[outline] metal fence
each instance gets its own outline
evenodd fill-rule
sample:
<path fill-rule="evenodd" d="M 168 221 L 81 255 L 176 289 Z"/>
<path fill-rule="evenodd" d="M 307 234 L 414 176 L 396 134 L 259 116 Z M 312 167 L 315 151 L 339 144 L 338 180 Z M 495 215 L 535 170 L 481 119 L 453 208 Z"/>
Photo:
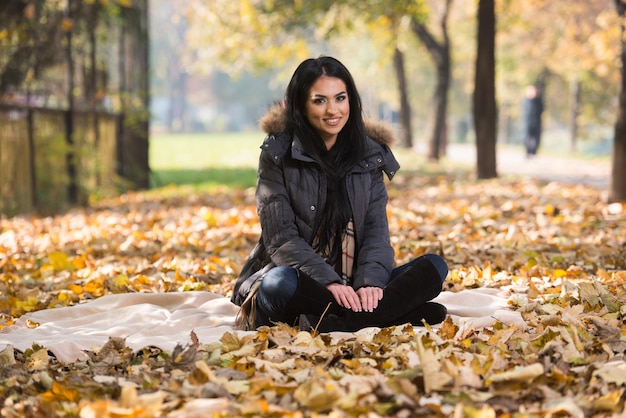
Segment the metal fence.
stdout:
<path fill-rule="evenodd" d="M 114 189 L 117 179 L 118 142 L 121 120 L 120 115 L 102 112 L 76 111 L 72 114 L 73 135 L 68 140 L 68 110 L 14 106 L 0 104 L 0 214 L 9 216 L 29 212 L 50 213 L 62 210 L 73 204 L 87 202 L 91 195 Z"/>

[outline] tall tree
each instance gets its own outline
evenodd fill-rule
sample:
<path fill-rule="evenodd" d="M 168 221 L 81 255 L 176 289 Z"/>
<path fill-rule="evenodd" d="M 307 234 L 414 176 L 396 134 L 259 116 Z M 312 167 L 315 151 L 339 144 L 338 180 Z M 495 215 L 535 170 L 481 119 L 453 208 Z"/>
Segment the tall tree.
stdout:
<path fill-rule="evenodd" d="M 435 112 L 433 128 L 428 155 L 429 159 L 438 160 L 443 149 L 447 141 L 447 120 L 448 94 L 450 86 L 451 73 L 450 43 L 447 25 L 452 0 L 446 0 L 444 9 L 439 23 L 441 31 L 441 39 L 438 41 L 432 33 L 427 29 L 426 23 L 421 22 L 414 16 L 411 22 L 412 30 L 425 46 L 435 64 L 437 72 L 437 80 L 435 89 L 433 95 L 433 99 Z"/>
<path fill-rule="evenodd" d="M 495 37 L 496 29 L 494 0 L 480 0 L 478 10 L 477 51 L 475 77 L 475 87 L 473 97 L 473 111 L 476 134 L 477 166 L 477 174 L 479 179 L 485 179 L 497 177 L 496 160 L 496 106 L 495 83 Z"/>
<path fill-rule="evenodd" d="M 410 149 L 413 145 L 413 141 L 411 117 L 411 107 L 409 99 L 406 75 L 405 59 L 404 54 L 397 46 L 394 52 L 393 62 L 398 86 L 398 90 L 400 98 L 399 111 L 399 117 L 402 128 L 401 139 L 401 145 Z"/>
<path fill-rule="evenodd" d="M 74 99 L 75 91 L 75 70 L 73 36 L 73 26 L 74 13 L 72 0 L 68 0 L 66 6 L 65 14 L 66 22 L 68 22 L 65 32 L 66 36 L 66 54 L 67 60 L 66 64 L 67 72 L 67 108 L 65 112 L 65 122 L 67 147 L 66 160 L 68 180 L 68 199 L 71 204 L 77 203 L 78 195 L 77 163 L 75 153 L 75 103 Z"/>
<path fill-rule="evenodd" d="M 626 202 L 626 39 L 626 27 L 624 21 L 626 17 L 626 2 L 622 0 L 616 0 L 616 4 L 617 12 L 620 17 L 621 37 L 621 81 L 619 95 L 619 106 L 617 119 L 615 125 L 613 147 L 611 182 L 609 193 L 609 201 L 614 202 Z"/>
<path fill-rule="evenodd" d="M 148 50 L 149 40 L 148 19 L 149 13 L 148 6 L 149 0 L 135 0 L 131 7 L 121 8 L 121 19 L 118 52 L 119 56 L 118 63 L 120 67 L 119 87 L 122 105 L 122 121 L 124 128 L 120 139 L 119 174 L 131 183 L 133 188 L 140 189 L 150 188 L 149 145 L 149 106 L 150 102 L 149 69 L 149 57 Z"/>

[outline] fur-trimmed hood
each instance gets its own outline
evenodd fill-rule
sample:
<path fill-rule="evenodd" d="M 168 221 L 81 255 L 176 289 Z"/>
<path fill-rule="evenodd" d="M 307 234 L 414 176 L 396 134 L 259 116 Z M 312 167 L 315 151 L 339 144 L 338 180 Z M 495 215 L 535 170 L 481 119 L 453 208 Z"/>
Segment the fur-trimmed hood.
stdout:
<path fill-rule="evenodd" d="M 264 132 L 269 135 L 277 135 L 281 133 L 285 130 L 287 124 L 286 117 L 286 110 L 281 104 L 274 104 L 265 115 L 260 118 L 259 125 Z M 389 126 L 383 122 L 379 122 L 370 120 L 365 120 L 365 130 L 367 135 L 378 143 L 390 146 L 394 144 L 395 140 L 394 134 Z"/>

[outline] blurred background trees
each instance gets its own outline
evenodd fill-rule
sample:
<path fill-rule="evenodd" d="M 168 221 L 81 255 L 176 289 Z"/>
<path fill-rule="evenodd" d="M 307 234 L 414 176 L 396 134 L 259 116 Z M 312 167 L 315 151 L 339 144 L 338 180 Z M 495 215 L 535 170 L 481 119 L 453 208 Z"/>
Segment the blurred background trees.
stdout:
<path fill-rule="evenodd" d="M 84 203 L 94 191 L 105 188 L 145 188 L 149 186 L 148 142 L 149 120 L 149 93 L 147 0 L 5 0 L 0 3 L 0 212 L 29 209 L 35 207 L 61 208 L 66 204 Z"/>
<path fill-rule="evenodd" d="M 540 88 L 545 104 L 544 120 L 545 134 L 542 147 L 563 152 L 611 155 L 624 153 L 617 124 L 620 107 L 623 2 L 619 0 L 548 2 L 539 0 L 455 2 L 451 0 L 317 0 L 149 0 L 124 0 L 7 0 L 0 3 L 0 96 L 2 101 L 62 107 L 67 105 L 116 111 L 133 108 L 132 116 L 124 111 L 126 124 L 136 124 L 135 132 L 148 129 L 147 107 L 150 103 L 150 126 L 153 132 L 216 132 L 257 130 L 257 120 L 274 101 L 281 99 L 286 83 L 296 65 L 305 58 L 322 54 L 338 57 L 350 68 L 361 90 L 367 116 L 388 121 L 398 130 L 399 146 L 414 149 L 435 161 L 445 156 L 448 142 L 474 142 L 477 146 L 477 174 L 479 178 L 495 177 L 495 145 L 522 144 L 521 116 L 524 88 L 532 83 Z M 147 140 L 136 139 L 120 143 L 120 167 L 140 167 L 138 174 L 121 168 L 120 173 L 144 186 L 149 170 L 146 158 Z M 150 25 L 150 71 L 147 77 L 147 54 L 127 39 L 131 33 L 141 43 L 148 10 Z M 62 67 L 67 57 L 68 35 L 73 46 L 74 75 Z M 624 178 L 624 161 L 614 157 L 613 177 Z M 626 192 L 611 192 L 612 199 L 626 199 Z M 625 189 L 624 181 L 613 181 L 613 189 Z M 491 29 L 480 17 L 494 16 Z"/>
<path fill-rule="evenodd" d="M 305 57 L 323 54 L 333 55 L 346 63 L 364 89 L 369 116 L 385 118 L 397 126 L 401 145 L 409 147 L 425 145 L 428 157 L 435 160 L 445 154 L 445 144 L 451 140 L 475 140 L 477 147 L 477 173 L 479 178 L 496 177 L 495 142 L 514 144 L 522 142 L 521 115 L 524 88 L 532 84 L 538 86 L 546 106 L 544 147 L 557 144 L 561 151 L 610 153 L 615 119 L 618 111 L 615 91 L 620 82 L 620 1 L 613 0 L 557 2 L 532 1 L 522 2 L 494 1 L 465 2 L 414 0 L 388 2 L 356 0 L 304 2 L 295 0 L 253 1 L 193 0 L 189 3 L 188 50 L 192 72 L 224 71 L 234 78 L 241 72 L 274 70 L 275 81 L 284 86 L 290 70 Z"/>
<path fill-rule="evenodd" d="M 261 75 L 257 84 L 270 87 L 262 93 L 279 99 L 290 72 L 305 57 L 323 54 L 335 55 L 350 66 L 368 99 L 370 117 L 385 117 L 402 128 L 400 144 L 407 146 L 426 144 L 429 157 L 437 159 L 446 140 L 469 140 L 473 134 L 471 117 L 477 30 L 477 2 L 414 0 L 387 3 L 376 1 L 322 1 L 309 3 L 290 0 L 258 1 L 194 0 L 177 10 L 186 20 L 186 44 L 176 48 L 188 73 L 213 79 L 218 72 L 225 73 L 235 87 L 241 74 Z M 616 59 L 619 55 L 619 21 L 613 0 L 603 0 L 591 3 L 580 0 L 563 4 L 539 1 L 519 2 L 494 2 L 497 17 L 496 70 L 496 91 L 498 106 L 498 139 L 504 143 L 520 143 L 521 106 L 524 88 L 529 84 L 541 85 L 546 103 L 546 127 L 561 141 L 566 140 L 569 151 L 586 151 L 599 148 L 610 149 L 611 128 L 616 112 L 615 88 L 620 79 Z M 224 128 L 207 113 L 193 126 L 210 130 Z M 240 129 L 255 125 L 254 117 L 247 113 L 244 124 L 235 124 Z M 160 9 L 159 1 L 154 1 L 153 13 Z M 231 118 L 223 114 L 217 118 Z"/>

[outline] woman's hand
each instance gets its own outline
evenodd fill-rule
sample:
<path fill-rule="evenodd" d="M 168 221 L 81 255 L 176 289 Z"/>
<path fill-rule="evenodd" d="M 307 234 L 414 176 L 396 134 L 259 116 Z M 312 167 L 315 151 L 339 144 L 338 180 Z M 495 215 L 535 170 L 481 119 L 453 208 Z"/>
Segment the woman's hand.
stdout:
<path fill-rule="evenodd" d="M 357 294 L 352 287 L 336 283 L 332 283 L 326 287 L 332 294 L 339 305 L 345 308 L 350 309 L 355 312 L 359 312 L 363 310 L 361 302 L 361 298 Z"/>
<path fill-rule="evenodd" d="M 332 293 L 335 299 L 340 306 L 350 309 L 355 312 L 366 311 L 371 312 L 378 307 L 378 302 L 383 298 L 383 289 L 376 287 L 361 287 L 356 293 L 352 287 L 336 283 L 333 283 L 327 286 L 328 290 Z"/>
<path fill-rule="evenodd" d="M 376 287 L 361 287 L 356 292 L 360 300 L 361 307 L 366 311 L 371 312 L 378 307 L 378 302 L 382 299 L 383 295 L 383 289 Z"/>

